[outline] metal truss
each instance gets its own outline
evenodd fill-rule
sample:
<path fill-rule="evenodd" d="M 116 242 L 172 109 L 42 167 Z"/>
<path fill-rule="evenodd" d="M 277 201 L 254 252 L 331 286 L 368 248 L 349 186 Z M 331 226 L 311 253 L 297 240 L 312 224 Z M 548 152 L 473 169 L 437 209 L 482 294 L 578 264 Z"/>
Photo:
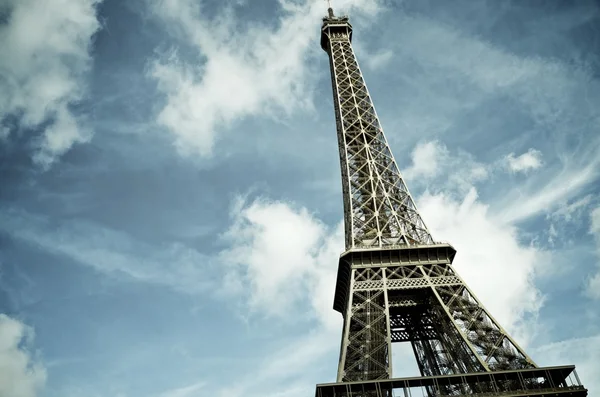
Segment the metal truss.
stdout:
<path fill-rule="evenodd" d="M 432 376 L 476 372 L 534 368 L 535 364 L 483 306 L 451 266 L 450 259 L 431 258 L 433 263 L 418 261 L 382 260 L 381 251 L 363 251 L 358 255 L 351 251 L 342 256 L 340 267 L 346 269 L 349 294 L 346 307 L 340 308 L 344 316 L 344 327 L 337 381 L 344 382 L 384 379 L 392 376 L 391 353 L 391 344 L 395 342 L 411 342 L 421 373 L 425 376 Z"/>
<path fill-rule="evenodd" d="M 519 390 L 528 387 L 542 389 L 555 381 L 529 381 L 523 377 L 511 378 L 498 384 L 487 381 L 470 383 L 453 377 L 459 374 L 485 374 L 509 371 L 533 374 L 536 365 L 490 314 L 451 266 L 456 251 L 448 244 L 435 243 L 421 217 L 400 173 L 386 140 L 351 45 L 352 29 L 347 17 L 335 17 L 329 8 L 329 16 L 323 19 L 321 46 L 329 54 L 343 186 L 346 251 L 340 258 L 334 303 L 334 309 L 343 314 L 344 322 L 337 381 L 341 384 L 379 382 L 392 377 L 391 343 L 410 342 L 423 379 L 435 379 L 434 383 L 422 383 L 428 395 L 514 395 L 495 392 Z M 391 396 L 390 391 L 376 388 L 351 394 L 358 396 Z"/>
<path fill-rule="evenodd" d="M 404 182 L 394 158 L 389 148 L 351 45 L 351 27 L 346 17 L 337 18 L 331 15 L 326 20 L 323 28 L 322 45 L 329 55 L 331 68 L 343 188 L 346 248 L 383 247 L 397 245 L 409 245 L 433 243 L 433 239 L 418 212 L 415 204 Z"/>

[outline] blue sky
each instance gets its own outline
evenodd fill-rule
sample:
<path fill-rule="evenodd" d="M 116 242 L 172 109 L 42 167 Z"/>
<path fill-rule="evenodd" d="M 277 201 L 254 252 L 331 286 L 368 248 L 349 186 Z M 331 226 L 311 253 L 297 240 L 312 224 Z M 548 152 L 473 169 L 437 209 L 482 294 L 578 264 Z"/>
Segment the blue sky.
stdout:
<path fill-rule="evenodd" d="M 342 317 L 331 309 L 338 254 L 343 250 L 341 185 L 327 56 L 319 47 L 319 26 L 327 4 L 320 0 L 130 0 L 0 0 L 0 387 L 0 397 L 184 397 L 232 395 L 290 397 L 312 395 L 315 384 L 335 380 Z M 591 395 L 600 392 L 600 309 L 600 6 L 594 1 L 465 1 L 335 0 L 336 13 L 348 13 L 354 26 L 354 46 L 390 145 L 434 239 L 451 242 L 458 250 L 455 267 L 489 309 L 539 365 L 575 364 Z M 416 375 L 416 364 L 404 345 L 394 349 L 395 376 Z"/>

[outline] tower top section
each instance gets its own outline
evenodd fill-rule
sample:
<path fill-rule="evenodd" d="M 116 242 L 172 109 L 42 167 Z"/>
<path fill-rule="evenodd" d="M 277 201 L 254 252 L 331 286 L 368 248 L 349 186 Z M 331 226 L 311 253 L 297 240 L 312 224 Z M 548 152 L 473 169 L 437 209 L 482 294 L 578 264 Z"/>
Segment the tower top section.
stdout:
<path fill-rule="evenodd" d="M 329 53 L 330 43 L 331 38 L 339 34 L 342 35 L 346 35 L 351 42 L 352 36 L 352 26 L 349 22 L 348 16 L 342 16 L 338 17 L 334 15 L 333 9 L 329 7 L 327 16 L 323 18 L 323 24 L 321 30 L 321 46 L 323 50 Z"/>
<path fill-rule="evenodd" d="M 323 20 L 321 31 L 321 47 L 329 54 L 333 89 L 335 114 L 341 165 L 344 206 L 344 218 L 346 242 L 346 249 L 366 249 L 417 246 L 435 244 L 420 215 L 404 181 L 389 147 L 351 45 L 352 27 L 347 16 L 336 17 L 330 7 L 328 15 Z"/>

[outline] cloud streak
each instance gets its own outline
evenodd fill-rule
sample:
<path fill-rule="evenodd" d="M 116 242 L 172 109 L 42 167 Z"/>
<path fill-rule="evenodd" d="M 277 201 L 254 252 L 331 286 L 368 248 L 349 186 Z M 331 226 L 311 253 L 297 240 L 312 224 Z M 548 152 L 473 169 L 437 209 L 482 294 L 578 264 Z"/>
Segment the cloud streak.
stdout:
<path fill-rule="evenodd" d="M 170 390 L 164 392 L 158 397 L 192 397 L 200 395 L 202 389 L 206 387 L 206 382 L 201 381 L 190 385 Z"/>
<path fill-rule="evenodd" d="M 207 277 L 207 271 L 213 264 L 210 258 L 193 249 L 179 243 L 164 244 L 157 247 L 136 240 L 127 234 L 85 222 L 54 222 L 44 217 L 19 211 L 0 212 L 0 230 L 13 237 L 35 245 L 50 253 L 63 256 L 96 270 L 106 275 L 123 279 L 165 286 L 181 292 L 194 294 L 203 292 L 211 282 Z"/>

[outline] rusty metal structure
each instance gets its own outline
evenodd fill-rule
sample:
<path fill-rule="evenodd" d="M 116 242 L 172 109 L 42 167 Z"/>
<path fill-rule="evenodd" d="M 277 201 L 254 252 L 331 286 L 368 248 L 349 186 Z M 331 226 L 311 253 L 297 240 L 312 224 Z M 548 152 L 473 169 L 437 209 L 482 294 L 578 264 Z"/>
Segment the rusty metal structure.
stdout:
<path fill-rule="evenodd" d="M 450 244 L 435 242 L 417 209 L 390 150 L 352 47 L 352 27 L 347 16 L 337 17 L 330 6 L 321 28 L 321 47 L 329 56 L 342 179 L 345 229 L 345 252 L 340 256 L 334 302 L 334 309 L 342 314 L 344 320 L 337 383 L 317 386 L 316 397 L 401 396 L 458 396 L 466 395 L 489 396 L 515 396 L 554 395 L 587 396 L 587 390 L 581 385 L 573 366 L 540 368 L 490 314 L 452 267 L 456 251 Z M 421 374 L 419 378 L 392 379 L 391 345 L 397 342 L 410 342 Z"/>

